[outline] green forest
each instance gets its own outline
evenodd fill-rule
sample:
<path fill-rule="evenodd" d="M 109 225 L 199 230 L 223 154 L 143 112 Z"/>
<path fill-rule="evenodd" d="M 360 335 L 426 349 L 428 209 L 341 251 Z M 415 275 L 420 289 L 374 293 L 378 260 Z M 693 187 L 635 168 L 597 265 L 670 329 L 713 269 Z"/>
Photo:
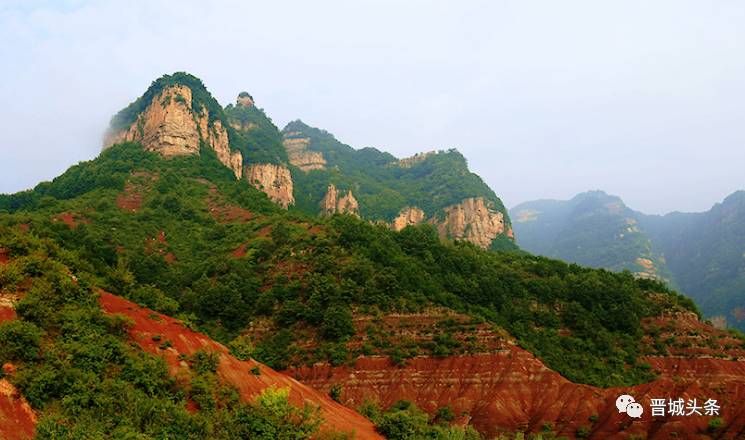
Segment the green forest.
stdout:
<path fill-rule="evenodd" d="M 252 356 L 278 369 L 287 367 L 297 343 L 294 328 L 317 328 L 327 347 L 315 354 L 337 362 L 351 360 L 362 353 L 346 352 L 344 341 L 349 336 L 351 315 L 366 307 L 386 311 L 413 311 L 436 305 L 460 311 L 508 330 L 525 347 L 570 380 L 602 386 L 628 385 L 649 380 L 653 375 L 648 366 L 638 361 L 641 318 L 658 314 L 665 308 L 678 307 L 696 310 L 692 302 L 657 282 L 635 279 L 631 274 L 586 268 L 520 252 L 488 252 L 464 242 L 442 242 L 430 226 L 410 227 L 398 232 L 345 215 L 321 220 L 298 212 L 281 211 L 260 192 L 237 180 L 205 149 L 201 156 L 163 159 L 132 144 L 121 144 L 103 152 L 99 158 L 77 165 L 58 178 L 31 191 L 0 198 L 3 226 L 30 224 L 32 233 L 64 247 L 72 271 L 87 273 L 94 285 L 193 323 L 219 341 L 230 343 L 255 319 L 270 318 L 280 330 L 264 341 L 252 341 Z M 144 191 L 141 209 L 133 213 L 117 207 L 117 197 L 135 181 Z M 250 220 L 227 222 L 214 218 L 215 206 L 233 206 L 250 212 Z M 80 218 L 74 228 L 56 219 L 60 213 L 75 213 Z M 237 258 L 225 258 L 241 245 L 245 254 Z M 403 352 L 404 358 L 418 353 Z"/>

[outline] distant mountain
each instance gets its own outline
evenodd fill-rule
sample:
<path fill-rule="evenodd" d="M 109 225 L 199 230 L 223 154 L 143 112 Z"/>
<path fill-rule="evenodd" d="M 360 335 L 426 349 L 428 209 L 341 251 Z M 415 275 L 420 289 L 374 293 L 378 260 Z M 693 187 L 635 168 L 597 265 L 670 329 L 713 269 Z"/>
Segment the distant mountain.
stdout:
<path fill-rule="evenodd" d="M 658 250 L 664 254 L 675 281 L 681 290 L 697 301 L 708 316 L 724 317 L 732 325 L 745 330 L 745 191 L 737 191 L 715 205 L 709 211 L 698 213 L 673 213 L 662 216 L 641 216 L 641 226 L 647 232 Z"/>
<path fill-rule="evenodd" d="M 580 194 L 568 201 L 544 200 L 523 203 L 513 208 L 511 212 L 519 245 L 524 249 L 537 254 L 558 258 L 584 265 L 620 271 L 628 269 L 639 276 L 659 278 L 670 281 L 670 275 L 663 257 L 654 250 L 651 240 L 639 225 L 640 215 L 626 206 L 620 198 L 597 190 Z"/>
<path fill-rule="evenodd" d="M 598 191 L 580 194 L 568 201 L 544 200 L 523 203 L 510 210 L 519 245 L 528 251 L 581 264 L 617 270 L 628 269 L 640 276 L 661 278 L 690 296 L 700 305 L 707 316 L 726 319 L 730 325 L 745 329 L 745 191 L 734 193 L 708 211 L 700 213 L 671 213 L 663 216 L 643 214 L 629 209 L 620 198 Z"/>

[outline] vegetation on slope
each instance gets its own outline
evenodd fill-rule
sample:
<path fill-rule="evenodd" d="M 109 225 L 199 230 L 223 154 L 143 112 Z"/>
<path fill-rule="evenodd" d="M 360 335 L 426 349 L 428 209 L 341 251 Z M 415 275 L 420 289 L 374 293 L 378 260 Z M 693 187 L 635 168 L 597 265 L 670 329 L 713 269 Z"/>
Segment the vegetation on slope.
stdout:
<path fill-rule="evenodd" d="M 215 363 L 207 355 L 190 359 L 193 374 L 188 382 L 174 380 L 168 373 L 168 367 L 162 358 L 146 354 L 129 341 L 127 318 L 119 315 L 107 316 L 100 310 L 93 286 L 96 279 L 89 271 L 92 267 L 75 253 L 15 228 L 0 227 L 0 247 L 9 252 L 10 261 L 0 266 L 0 293 L 20 293 L 22 298 L 15 306 L 19 319 L 0 323 L 0 364 L 12 363 L 17 369 L 9 378 L 39 414 L 36 439 L 140 438 L 219 439 L 252 438 L 271 440 L 311 438 L 317 432 L 320 422 L 316 411 L 292 407 L 282 390 L 268 390 L 253 403 L 247 404 L 240 401 L 236 391 L 220 382 L 215 375 Z M 189 401 L 198 406 L 199 411 L 188 410 Z"/>
<path fill-rule="evenodd" d="M 98 159 L 77 165 L 62 176 L 22 196 L 4 197 L 1 207 L 14 213 L 0 217 L 5 225 L 29 224 L 33 234 L 51 239 L 78 257 L 69 266 L 92 274 L 97 285 L 198 325 L 217 339 L 279 369 L 293 360 L 302 338 L 321 337 L 324 347 L 308 355 L 307 362 L 322 359 L 345 363 L 362 353 L 347 348 L 352 318 L 361 310 L 418 311 L 435 305 L 457 310 L 504 328 L 551 367 L 575 381 L 604 386 L 630 384 L 650 379 L 652 373 L 638 361 L 642 319 L 673 307 L 695 309 L 691 302 L 655 282 L 635 279 L 631 274 L 588 269 L 545 258 L 519 254 L 485 252 L 467 243 L 443 243 L 430 226 L 409 227 L 399 233 L 345 215 L 320 220 L 297 213 L 280 211 L 262 193 L 239 181 L 205 149 L 200 157 L 185 157 L 166 160 L 142 150 L 137 144 L 122 144 L 105 151 Z M 141 205 L 136 209 L 122 209 L 116 204 L 133 180 L 144 176 Z M 251 341 L 240 335 L 249 324 L 267 320 L 277 329 L 264 340 Z M 394 346 L 403 359 L 418 352 Z M 62 221 L 64 213 L 75 213 L 76 222 Z"/>
<path fill-rule="evenodd" d="M 231 124 L 236 124 L 246 129 L 242 130 L 235 130 L 234 135 L 231 139 L 231 146 L 243 152 L 244 163 L 266 163 L 279 164 L 288 162 L 287 154 L 282 143 L 282 134 L 262 109 L 255 106 L 245 106 L 229 104 L 224 111 Z"/>
<path fill-rule="evenodd" d="M 284 128 L 283 133 L 301 133 L 295 136 L 310 138 L 309 150 L 321 152 L 327 161 L 327 169 L 292 173 L 299 191 L 295 192 L 297 206 L 307 212 L 318 212 L 318 202 L 324 197 L 328 183 L 332 183 L 342 190 L 351 189 L 359 202 L 361 216 L 369 219 L 391 221 L 403 207 L 418 206 L 430 217 L 443 208 L 462 202 L 466 193 L 470 197 L 483 197 L 494 204 L 494 208 L 507 216 L 507 212 L 499 198 L 477 175 L 469 171 L 464 157 L 454 149 L 431 155 L 409 167 L 399 167 L 396 157 L 373 148 L 355 149 L 338 141 L 329 132 L 308 126 L 300 121 L 293 121 Z"/>
<path fill-rule="evenodd" d="M 671 213 L 663 216 L 642 214 L 626 207 L 620 198 L 596 191 L 581 194 L 568 201 L 545 200 L 524 203 L 511 210 L 519 245 L 528 251 L 585 265 L 619 271 L 626 269 L 659 277 L 695 300 L 705 314 L 721 324 L 725 321 L 730 326 L 745 330 L 745 275 L 742 262 L 745 243 L 745 191 L 735 192 L 708 211 L 699 213 Z"/>
<path fill-rule="evenodd" d="M 553 258 L 557 258 L 583 265 L 618 271 L 627 270 L 672 282 L 672 277 L 665 264 L 665 260 L 653 246 L 649 236 L 639 227 L 639 215 L 624 205 L 620 198 L 598 191 L 590 191 L 576 196 L 569 201 L 546 200 L 522 203 L 511 210 L 519 245 L 528 251 Z"/>

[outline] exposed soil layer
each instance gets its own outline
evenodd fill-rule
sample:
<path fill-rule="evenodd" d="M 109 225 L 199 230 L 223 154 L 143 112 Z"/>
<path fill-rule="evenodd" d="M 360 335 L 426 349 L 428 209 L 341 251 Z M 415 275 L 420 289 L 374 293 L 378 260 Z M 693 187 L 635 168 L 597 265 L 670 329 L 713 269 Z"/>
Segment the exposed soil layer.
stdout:
<path fill-rule="evenodd" d="M 0 379 L 0 439 L 7 440 L 25 440 L 33 437 L 36 423 L 36 417 L 30 406 L 13 385 L 5 379 Z M 6 293 L 0 293 L 0 322 L 16 319 L 13 303 L 18 297 Z M 6 249 L 0 249 L 0 265 L 8 264 L 8 254 Z M 16 370 L 12 364 L 4 364 L 2 369 L 4 374 L 11 374 Z"/>
<path fill-rule="evenodd" d="M 209 211 L 215 220 L 220 223 L 245 223 L 254 218 L 254 214 L 251 212 L 238 206 L 227 203 L 223 200 L 216 186 L 210 182 L 204 179 L 195 179 L 199 182 L 209 186 L 209 194 L 205 201 Z"/>
<path fill-rule="evenodd" d="M 52 222 L 62 222 L 66 224 L 70 229 L 74 229 L 81 223 L 90 223 L 90 220 L 86 218 L 82 215 L 78 213 L 70 212 L 64 212 L 66 213 L 61 213 L 52 217 Z"/>
<path fill-rule="evenodd" d="M 16 319 L 16 314 L 14 310 L 13 305 L 14 301 L 16 301 L 17 297 L 6 293 L 0 293 L 0 322 Z"/>
<path fill-rule="evenodd" d="M 745 438 L 745 362 L 709 358 L 691 359 L 654 357 L 647 360 L 661 376 L 653 382 L 632 387 L 603 389 L 571 382 L 545 366 L 529 352 L 515 346 L 497 353 L 449 357 L 445 358 L 419 357 L 408 360 L 404 367 L 396 367 L 386 357 L 366 357 L 358 359 L 354 366 L 333 367 L 322 365 L 293 369 L 285 372 L 322 392 L 328 392 L 332 384 L 342 385 L 341 402 L 355 408 L 366 400 L 378 400 L 384 407 L 402 399 L 411 401 L 432 414 L 438 408 L 450 405 L 456 414 L 470 421 L 482 433 L 493 436 L 501 432 L 528 431 L 537 432 L 548 426 L 558 434 L 574 438 L 579 430 L 587 430 L 591 439 L 624 439 L 634 435 L 649 439 Z M 652 417 L 649 404 L 651 399 L 697 399 L 699 406 L 708 399 L 716 399 L 721 407 L 722 428 L 713 436 L 706 431 L 710 416 Z M 615 399 L 622 394 L 629 394 L 644 405 L 645 411 L 640 419 L 632 419 L 615 408 Z"/>
<path fill-rule="evenodd" d="M 232 257 L 236 258 L 240 258 L 246 255 L 246 251 L 247 245 L 244 243 L 242 243 L 231 253 Z"/>
<path fill-rule="evenodd" d="M 694 313 L 688 312 L 675 312 L 656 317 L 643 320 L 643 325 L 646 336 L 641 340 L 646 353 L 650 355 L 669 355 L 690 358 L 716 358 L 745 361 L 745 344 L 728 331 L 719 329 L 700 321 Z"/>
<path fill-rule="evenodd" d="M 123 192 L 117 198 L 116 205 L 122 210 L 134 212 L 138 211 L 142 205 L 144 199 L 151 187 L 152 183 L 158 180 L 158 176 L 147 172 L 133 172 L 131 176 L 126 183 Z"/>
<path fill-rule="evenodd" d="M 0 437 L 4 440 L 27 440 L 33 438 L 36 424 L 36 417 L 30 406 L 13 385 L 5 379 L 0 379 Z"/>
<path fill-rule="evenodd" d="M 355 333 L 346 340 L 345 345 L 351 361 L 360 355 L 390 355 L 397 353 L 409 356 L 409 353 L 440 356 L 485 353 L 500 351 L 516 343 L 513 337 L 503 330 L 481 320 L 442 307 L 434 307 L 413 313 L 363 313 L 359 310 L 355 310 L 353 321 Z M 292 327 L 295 340 L 289 365 L 313 364 L 324 340 L 317 328 L 299 324 Z M 272 318 L 259 318 L 254 320 L 246 331 L 252 340 L 259 341 L 271 336 L 280 329 Z M 308 268 L 292 264 L 286 260 L 276 263 L 275 270 L 279 273 L 286 275 L 288 279 L 296 279 L 297 275 L 307 272 Z"/>
<path fill-rule="evenodd" d="M 319 392 L 289 377 L 253 360 L 241 361 L 229 354 L 227 348 L 204 335 L 189 329 L 177 320 L 139 306 L 120 297 L 102 291 L 100 298 L 100 302 L 105 312 L 127 315 L 135 323 L 129 332 L 138 345 L 148 352 L 161 355 L 166 359 L 174 376 L 189 375 L 187 362 L 180 359 L 181 355 L 189 356 L 199 350 L 209 350 L 218 353 L 220 360 L 217 373 L 221 379 L 236 387 L 242 398 L 247 401 L 252 401 L 267 387 L 272 386 L 290 389 L 290 401 L 297 405 L 311 404 L 320 407 L 325 427 L 339 431 L 350 432 L 354 431 L 357 439 L 382 439 L 380 435 L 376 433 L 370 421 L 354 411 L 332 400 L 325 394 Z M 254 367 L 258 367 L 261 374 L 257 375 L 250 372 Z"/>

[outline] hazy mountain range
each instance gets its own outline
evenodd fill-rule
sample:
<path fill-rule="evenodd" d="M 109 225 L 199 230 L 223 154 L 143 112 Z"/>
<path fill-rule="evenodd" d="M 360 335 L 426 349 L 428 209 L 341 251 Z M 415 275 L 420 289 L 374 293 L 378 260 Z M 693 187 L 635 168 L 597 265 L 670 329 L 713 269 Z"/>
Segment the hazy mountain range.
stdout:
<path fill-rule="evenodd" d="M 542 200 L 523 203 L 511 209 L 518 245 L 531 252 L 594 267 L 601 267 L 613 270 L 630 270 L 639 276 L 660 278 L 694 299 L 706 315 L 745 330 L 745 191 L 737 191 L 707 211 L 698 213 L 686 213 L 676 212 L 665 215 L 647 215 L 627 207 L 619 197 L 609 195 L 599 190 L 580 194 L 568 201 Z"/>

